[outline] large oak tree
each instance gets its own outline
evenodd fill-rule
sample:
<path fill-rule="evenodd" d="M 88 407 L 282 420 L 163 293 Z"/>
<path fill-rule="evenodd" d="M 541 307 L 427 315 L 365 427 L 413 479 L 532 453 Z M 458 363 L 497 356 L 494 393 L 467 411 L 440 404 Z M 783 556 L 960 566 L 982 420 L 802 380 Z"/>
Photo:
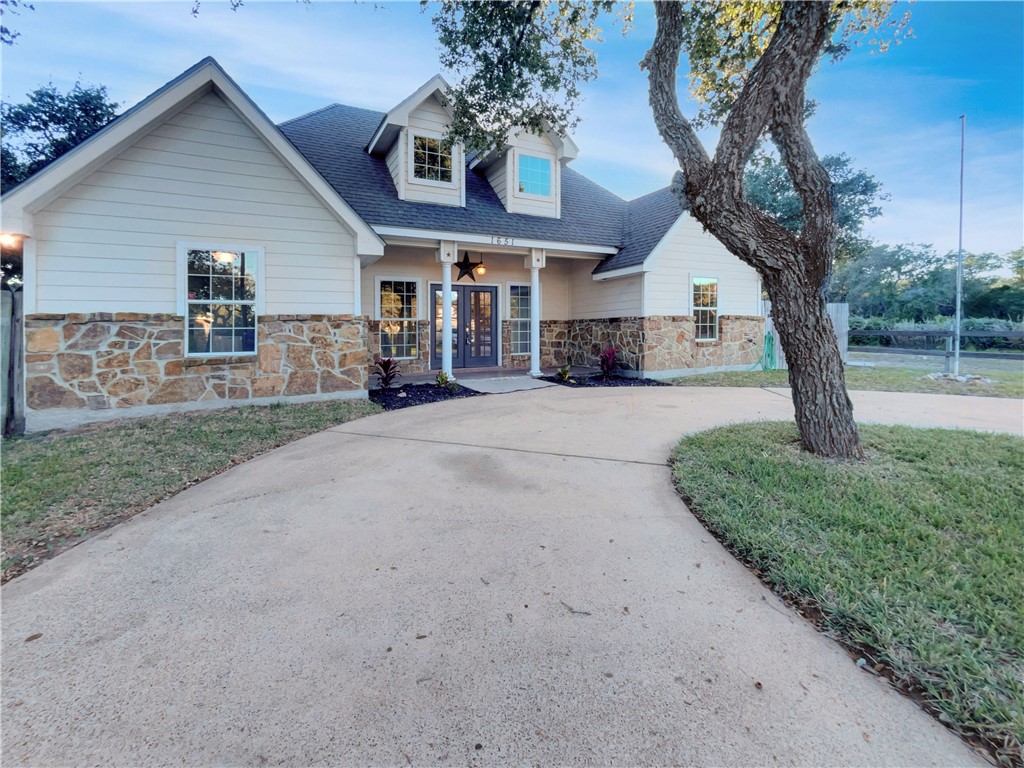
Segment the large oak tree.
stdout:
<path fill-rule="evenodd" d="M 891 3 L 868 0 L 837 0 L 821 2 L 763 2 L 756 0 L 722 3 L 700 0 L 691 3 L 655 2 L 657 26 L 653 43 L 640 65 L 649 75 L 649 100 L 657 129 L 680 167 L 671 184 L 682 205 L 735 255 L 758 271 L 773 306 L 773 318 L 787 359 L 796 420 L 804 449 L 824 456 L 855 459 L 863 457 L 836 338 L 824 304 L 838 236 L 832 179 L 816 153 L 805 127 L 807 82 L 823 56 L 841 57 L 852 39 L 890 24 L 896 40 L 907 33 L 906 18 L 887 23 Z M 536 131 L 549 125 L 569 130 L 575 123 L 574 111 L 583 83 L 597 75 L 593 45 L 599 38 L 598 17 L 617 8 L 612 4 L 574 0 L 519 0 L 499 3 L 468 1 L 443 3 L 433 17 L 442 48 L 442 63 L 458 74 L 452 97 L 455 119 L 450 136 L 478 149 L 499 145 L 510 132 L 522 127 Z M 754 151 L 767 138 L 775 144 L 802 207 L 799 228 L 789 228 L 747 200 L 743 174 Z M 681 110 L 676 75 L 685 52 L 690 66 L 690 92 L 702 106 L 689 120 Z M 712 156 L 697 137 L 694 123 L 721 123 L 720 141 Z"/>

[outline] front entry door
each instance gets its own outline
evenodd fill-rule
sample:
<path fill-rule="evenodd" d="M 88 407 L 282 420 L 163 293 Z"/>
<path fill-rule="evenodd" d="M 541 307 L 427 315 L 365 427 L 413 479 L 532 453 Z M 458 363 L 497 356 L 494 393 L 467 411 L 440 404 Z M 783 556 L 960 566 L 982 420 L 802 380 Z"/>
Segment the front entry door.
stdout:
<path fill-rule="evenodd" d="M 497 351 L 497 288 L 466 285 L 453 285 L 452 326 L 452 368 L 495 366 L 498 364 Z M 442 352 L 442 309 L 440 284 L 430 284 L 431 292 L 433 296 L 434 318 L 431 328 L 431 367 L 440 369 Z"/>

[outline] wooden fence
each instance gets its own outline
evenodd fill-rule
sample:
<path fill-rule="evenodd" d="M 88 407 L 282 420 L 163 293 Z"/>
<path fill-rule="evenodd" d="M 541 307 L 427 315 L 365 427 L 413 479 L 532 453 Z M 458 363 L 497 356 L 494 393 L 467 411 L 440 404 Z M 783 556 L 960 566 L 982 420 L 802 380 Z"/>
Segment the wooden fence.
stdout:
<path fill-rule="evenodd" d="M 0 370 L 3 374 L 0 378 L 0 428 L 6 425 L 10 408 L 9 387 L 9 376 L 11 356 L 10 351 L 11 325 L 13 305 L 11 292 L 0 289 Z"/>
<path fill-rule="evenodd" d="M 856 346 L 855 350 L 859 353 L 882 354 L 900 354 L 930 356 L 941 356 L 945 358 L 945 372 L 950 373 L 951 362 L 955 355 L 954 348 L 955 333 L 951 330 L 867 330 L 859 329 L 849 331 L 849 336 L 862 336 L 888 338 L 894 341 L 900 338 L 913 338 L 930 337 L 944 340 L 945 349 L 924 349 L 892 346 L 880 347 Z M 998 338 L 1019 339 L 1024 338 L 1024 331 L 961 331 L 961 338 Z M 1024 360 L 1024 355 L 1008 353 L 988 352 L 966 352 L 961 350 L 959 357 L 971 359 L 985 358 L 989 359 Z"/>
<path fill-rule="evenodd" d="M 7 290 L 0 290 L 2 301 L 0 316 L 0 346 L 2 346 L 2 367 L 0 367 L 0 400 L 2 400 L 2 428 L 4 434 L 23 434 L 25 427 L 25 407 L 23 329 L 22 295 L 20 291 L 13 293 Z"/>
<path fill-rule="evenodd" d="M 829 303 L 826 307 L 836 333 L 838 344 L 843 362 L 848 362 L 849 303 Z M 787 366 L 781 344 L 771 318 L 771 303 L 766 301 L 765 306 L 766 313 L 766 334 L 770 334 L 773 346 L 774 369 L 785 370 Z"/>

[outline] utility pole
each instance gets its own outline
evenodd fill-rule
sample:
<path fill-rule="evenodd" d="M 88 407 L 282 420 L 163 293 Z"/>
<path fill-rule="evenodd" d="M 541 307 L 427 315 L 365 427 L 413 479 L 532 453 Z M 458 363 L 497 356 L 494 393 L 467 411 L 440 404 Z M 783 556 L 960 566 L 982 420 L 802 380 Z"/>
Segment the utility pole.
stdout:
<path fill-rule="evenodd" d="M 963 224 L 965 135 L 966 115 L 961 115 L 961 151 L 960 174 L 959 221 L 958 258 L 957 256 L 954 343 L 954 362 L 953 371 L 955 377 L 960 375 L 960 356 L 962 312 L 963 257 Z"/>

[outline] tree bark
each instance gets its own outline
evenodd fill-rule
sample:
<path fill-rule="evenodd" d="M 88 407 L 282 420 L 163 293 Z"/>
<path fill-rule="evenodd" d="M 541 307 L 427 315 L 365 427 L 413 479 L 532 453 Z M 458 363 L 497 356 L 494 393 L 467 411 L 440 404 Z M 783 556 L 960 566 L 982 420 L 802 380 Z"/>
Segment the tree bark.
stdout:
<path fill-rule="evenodd" d="M 827 457 L 864 458 L 854 417 L 853 406 L 846 390 L 842 359 L 834 329 L 823 298 L 809 295 L 810 288 L 783 278 L 766 286 L 770 295 L 773 321 L 788 364 L 792 399 L 802 447 L 809 452 Z"/>
<path fill-rule="evenodd" d="M 697 220 L 732 253 L 758 271 L 772 301 L 773 316 L 788 363 L 797 424 L 804 449 L 827 457 L 863 458 L 851 403 L 846 391 L 842 360 L 824 301 L 834 253 L 837 231 L 830 178 L 816 154 L 803 125 L 806 83 L 828 38 L 831 2 L 785 2 L 774 35 L 750 74 L 725 121 L 714 159 L 709 157 L 679 107 L 675 80 L 684 38 L 682 5 L 674 2 L 655 2 L 657 25 L 655 41 L 640 65 L 649 71 L 650 102 L 658 130 L 681 167 L 672 187 Z M 758 141 L 769 132 L 775 140 L 803 206 L 804 229 L 796 235 L 744 199 L 744 168 Z"/>

